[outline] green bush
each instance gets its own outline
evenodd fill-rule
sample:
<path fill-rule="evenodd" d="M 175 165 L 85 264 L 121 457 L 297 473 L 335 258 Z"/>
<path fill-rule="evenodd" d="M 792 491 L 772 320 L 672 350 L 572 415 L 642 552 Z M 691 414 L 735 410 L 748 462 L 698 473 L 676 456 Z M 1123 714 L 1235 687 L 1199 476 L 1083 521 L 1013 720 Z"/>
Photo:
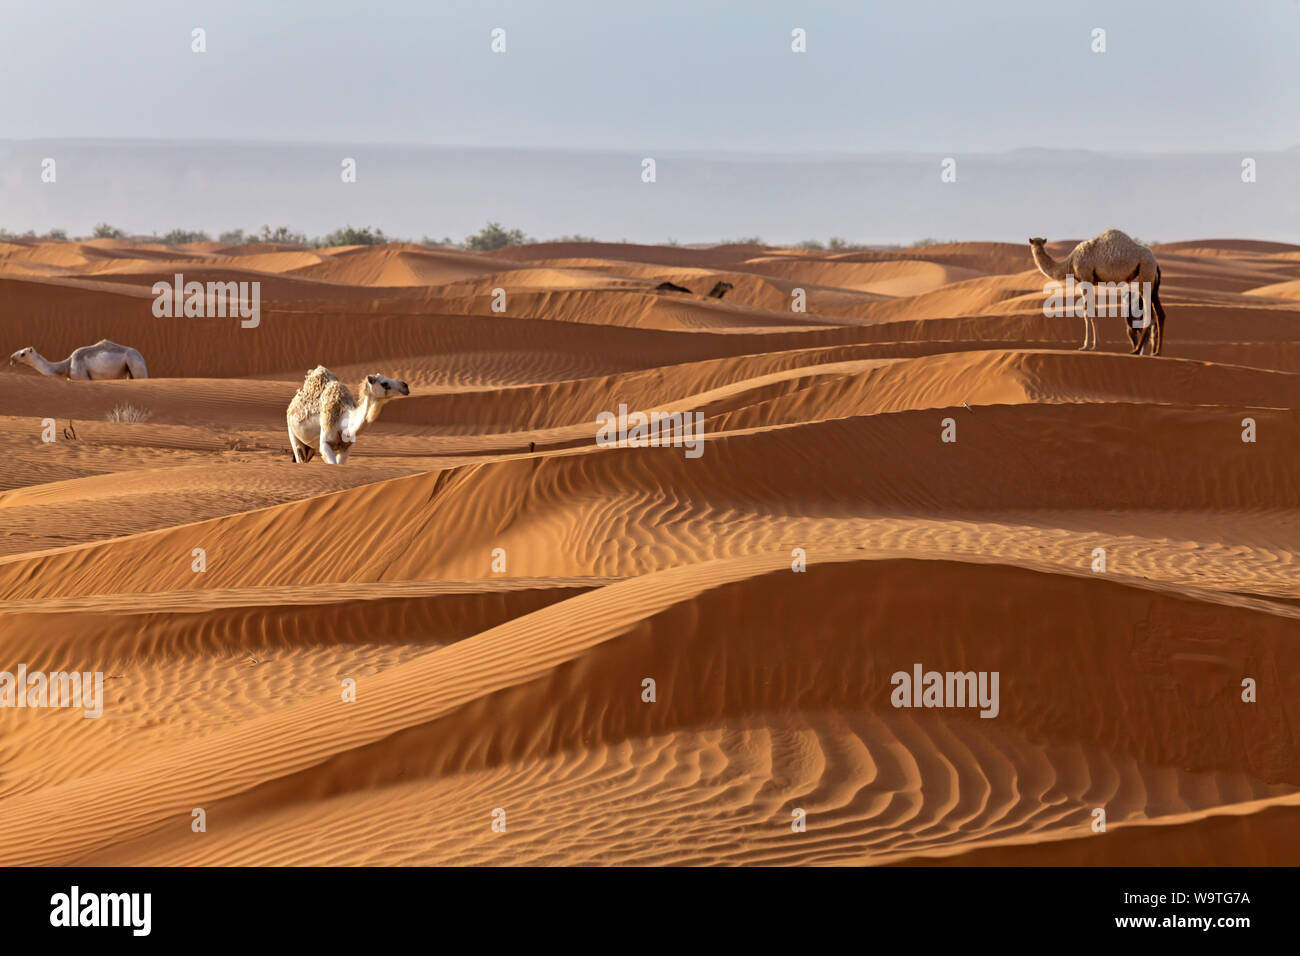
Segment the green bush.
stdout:
<path fill-rule="evenodd" d="M 530 241 L 521 230 L 516 229 L 507 231 L 498 222 L 490 222 L 478 234 L 467 237 L 465 241 L 465 246 L 468 250 L 477 252 L 490 251 L 507 247 L 521 245 Z"/>
<path fill-rule="evenodd" d="M 304 234 L 296 233 L 286 226 L 279 226 L 273 230 L 269 225 L 264 225 L 259 232 L 255 230 L 246 233 L 243 229 L 228 230 L 219 234 L 218 239 L 222 244 L 236 246 L 257 243 L 272 243 L 298 245 L 310 245 L 308 238 Z"/>
<path fill-rule="evenodd" d="M 317 243 L 322 246 L 374 245 L 390 242 L 381 229 L 367 227 L 359 229 L 349 225 L 330 233 Z"/>
<path fill-rule="evenodd" d="M 211 241 L 209 234 L 200 230 L 192 231 L 180 229 L 173 229 L 160 238 L 159 242 L 166 245 L 173 246 L 190 243 Z"/>
<path fill-rule="evenodd" d="M 304 234 L 292 232 L 287 226 L 280 226 L 273 230 L 267 225 L 263 225 L 259 233 L 253 234 L 248 237 L 248 242 L 276 243 L 280 244 L 305 245 L 310 243 Z"/>

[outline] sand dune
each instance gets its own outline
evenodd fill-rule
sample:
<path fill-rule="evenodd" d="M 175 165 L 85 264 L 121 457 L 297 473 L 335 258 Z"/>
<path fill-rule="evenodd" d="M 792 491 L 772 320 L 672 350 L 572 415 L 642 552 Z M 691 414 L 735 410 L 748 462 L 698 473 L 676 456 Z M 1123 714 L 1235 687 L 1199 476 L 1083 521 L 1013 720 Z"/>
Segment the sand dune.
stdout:
<path fill-rule="evenodd" d="M 19 241 L 0 243 L 0 307 L 10 351 L 32 344 L 52 359 L 105 336 L 142 350 L 152 378 L 88 383 L 48 379 L 25 367 L 0 369 L 0 669 L 102 671 L 104 717 L 63 709 L 0 708 L 0 862 L 7 864 L 1295 864 L 1300 800 L 1300 300 L 1298 247 L 1244 240 L 1196 240 L 1158 245 L 1168 319 L 1162 357 L 1130 357 L 1121 319 L 1099 320 L 1100 351 L 1078 353 L 1082 322 L 1043 317 L 1042 282 L 1022 245 L 961 242 L 892 251 L 816 252 L 733 245 L 704 249 L 556 241 L 479 255 L 405 245 L 325 249 Z M 344 468 L 290 462 L 283 411 L 306 370 L 321 362 L 352 384 L 374 370 L 409 381 L 413 395 L 388 405 Z M 179 272 L 200 281 L 260 281 L 262 320 L 154 317 L 150 286 Z M 893 707 L 891 674 L 924 669 L 999 673 L 999 709 Z M 701 413 L 703 449 L 598 447 L 598 415 L 619 408 Z M 139 424 L 105 420 L 124 403 L 147 413 Z M 194 808 L 206 811 L 207 833 L 191 830 Z"/>

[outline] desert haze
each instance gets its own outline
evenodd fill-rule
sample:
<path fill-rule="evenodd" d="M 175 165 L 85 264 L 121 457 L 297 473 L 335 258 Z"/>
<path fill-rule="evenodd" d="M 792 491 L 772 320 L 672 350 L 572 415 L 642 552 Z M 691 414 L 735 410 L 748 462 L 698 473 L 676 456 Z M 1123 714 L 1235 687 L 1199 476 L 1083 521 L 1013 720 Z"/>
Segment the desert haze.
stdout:
<path fill-rule="evenodd" d="M 1130 355 L 1122 318 L 1097 319 L 1098 350 L 1079 351 L 1083 320 L 1044 317 L 1044 283 L 1025 243 L 965 242 L 894 251 L 815 252 L 747 245 L 688 248 L 572 242 L 532 244 L 481 254 L 418 247 L 161 246 L 121 240 L 0 242 L 0 322 L 8 353 L 32 346 L 51 362 L 105 338 L 140 351 L 148 378 L 72 382 L 20 364 L 0 368 L 0 642 L 7 667 L 104 672 L 103 714 L 0 707 L 0 864 L 1295 864 L 1300 848 L 1300 245 L 1208 239 L 1156 244 L 1167 320 L 1160 357 Z M 346 466 L 294 462 L 285 425 L 290 398 L 318 364 L 355 390 L 372 373 L 409 385 L 360 436 Z M 261 282 L 261 320 L 155 316 L 153 285 L 191 280 Z M 701 450 L 598 444 L 598 419 L 621 408 L 702 414 Z M 998 675 L 998 708 L 898 706 L 893 675 L 918 669 Z M 1073 242 L 1055 235 L 1046 250 L 1060 260 Z"/>
<path fill-rule="evenodd" d="M 952 150 L 954 182 L 940 178 L 949 152 L 762 153 L 490 148 L 245 142 L 144 142 L 137 140 L 0 140 L 0 206 L 10 223 L 87 235 L 101 220 L 141 234 L 157 228 L 244 227 L 287 222 L 318 236 L 344 223 L 371 224 L 380 212 L 388 235 L 418 239 L 431 230 L 458 236 L 478 230 L 486 220 L 500 220 L 541 238 L 575 234 L 653 243 L 715 241 L 720 236 L 792 243 L 838 235 L 872 243 L 907 243 L 927 235 L 942 240 L 1022 240 L 1027 223 L 1051 222 L 1062 235 L 1112 225 L 1133 229 L 1147 242 L 1197 234 L 1212 222 L 1217 235 L 1260 236 L 1300 243 L 1300 146 L 1274 151 L 1251 149 L 1252 181 L 1243 182 L 1243 154 L 1222 151 L 1127 153 L 1119 141 L 983 152 Z M 41 169 L 47 157 L 58 157 L 56 190 L 24 172 Z M 340 157 L 356 157 L 358 180 L 339 191 Z M 655 184 L 640 181 L 645 156 L 657 159 Z"/>

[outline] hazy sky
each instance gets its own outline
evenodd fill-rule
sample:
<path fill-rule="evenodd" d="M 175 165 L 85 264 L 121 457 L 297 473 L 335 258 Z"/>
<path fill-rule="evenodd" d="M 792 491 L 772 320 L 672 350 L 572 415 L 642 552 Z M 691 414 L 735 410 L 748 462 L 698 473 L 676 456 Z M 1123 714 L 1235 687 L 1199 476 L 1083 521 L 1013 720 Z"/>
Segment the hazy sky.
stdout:
<path fill-rule="evenodd" d="M 1033 146 L 1129 151 L 1270 150 L 1300 144 L 1300 1 L 1180 0 L 946 2 L 847 0 L 795 3 L 631 0 L 275 0 L 0 0 L 0 139 L 148 138 L 762 152 L 993 151 Z M 207 29 L 207 53 L 190 52 L 190 30 Z M 491 29 L 506 29 L 506 54 L 489 51 Z M 806 29 L 808 53 L 792 54 L 790 32 Z M 1107 53 L 1090 51 L 1094 27 L 1106 29 Z"/>

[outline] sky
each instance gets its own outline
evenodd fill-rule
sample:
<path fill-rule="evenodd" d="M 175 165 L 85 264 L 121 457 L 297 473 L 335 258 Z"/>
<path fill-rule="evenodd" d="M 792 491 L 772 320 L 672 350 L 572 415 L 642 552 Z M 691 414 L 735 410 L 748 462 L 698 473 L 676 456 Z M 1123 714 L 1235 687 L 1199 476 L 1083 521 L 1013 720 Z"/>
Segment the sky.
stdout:
<path fill-rule="evenodd" d="M 1065 0 L 772 2 L 557 0 L 276 0 L 122 0 L 0 0 L 0 139 L 145 139 L 444 145 L 750 154 L 920 152 L 997 152 L 1030 146 L 1129 152 L 1266 151 L 1300 146 L 1300 2 L 1290 0 L 1069 2 Z M 206 30 L 207 53 L 191 52 L 191 29 Z M 806 30 L 807 53 L 791 52 L 791 30 Z M 505 29 L 506 53 L 491 52 L 491 30 Z M 1106 30 L 1106 52 L 1092 52 L 1094 28 Z"/>

